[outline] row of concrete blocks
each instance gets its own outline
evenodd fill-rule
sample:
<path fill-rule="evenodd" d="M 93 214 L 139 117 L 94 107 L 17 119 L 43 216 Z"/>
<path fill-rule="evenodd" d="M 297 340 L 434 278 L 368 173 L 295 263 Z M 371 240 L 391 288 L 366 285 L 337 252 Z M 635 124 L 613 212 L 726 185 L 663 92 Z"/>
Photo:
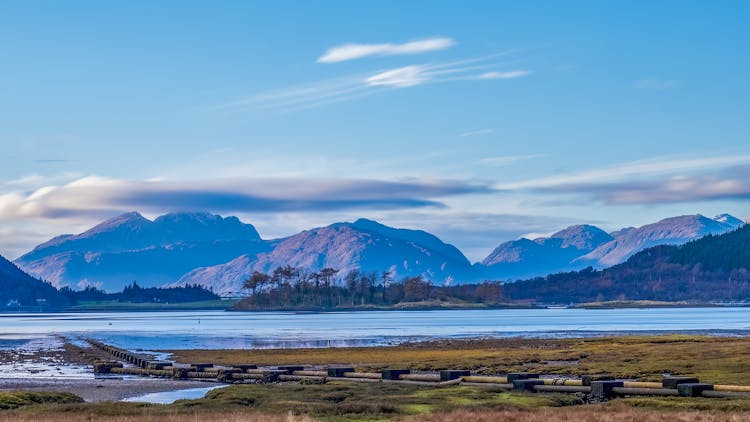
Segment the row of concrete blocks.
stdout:
<path fill-rule="evenodd" d="M 584 377 L 582 381 L 583 386 L 590 388 L 590 394 L 598 398 L 607 399 L 620 395 L 673 395 L 687 397 L 701 397 L 705 391 L 711 391 L 715 388 L 712 384 L 700 383 L 698 379 L 693 377 L 674 377 L 670 376 L 663 378 L 661 389 L 651 388 L 624 388 L 624 381 L 611 379 L 610 377 Z M 534 392 L 539 391 L 544 382 L 535 374 L 522 373 L 520 374 L 509 374 L 508 383 L 513 385 L 513 390 Z"/>

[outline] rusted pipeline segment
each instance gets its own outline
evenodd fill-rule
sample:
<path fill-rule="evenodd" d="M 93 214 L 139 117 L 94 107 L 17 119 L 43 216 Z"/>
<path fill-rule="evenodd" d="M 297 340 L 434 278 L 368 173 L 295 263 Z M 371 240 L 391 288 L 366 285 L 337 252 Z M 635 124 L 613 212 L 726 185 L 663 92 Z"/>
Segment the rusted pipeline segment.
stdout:
<path fill-rule="evenodd" d="M 374 379 L 378 380 L 382 379 L 382 374 L 380 373 L 355 372 L 346 372 L 342 375 L 347 378 L 357 378 Z"/>
<path fill-rule="evenodd" d="M 325 376 L 312 376 L 290 375 L 282 375 L 284 374 L 278 376 L 278 381 L 287 381 L 285 382 L 292 381 L 313 381 L 319 383 L 323 383 L 327 380 Z"/>
<path fill-rule="evenodd" d="M 503 384 L 507 383 L 507 377 L 499 376 L 484 376 L 470 375 L 468 376 L 463 376 L 462 378 L 465 382 L 474 383 L 494 383 Z"/>
<path fill-rule="evenodd" d="M 393 382 L 406 385 L 432 386 L 434 386 L 438 385 L 438 382 L 432 381 L 424 381 L 402 380 L 392 381 L 388 380 L 382 380 L 382 382 Z"/>
<path fill-rule="evenodd" d="M 623 387 L 628 388 L 648 388 L 659 389 L 664 388 L 662 383 L 658 382 L 650 382 L 628 381 L 623 381 Z"/>
<path fill-rule="evenodd" d="M 400 380 L 412 381 L 427 382 L 440 382 L 440 376 L 436 374 L 403 374 L 399 376 Z"/>
<path fill-rule="evenodd" d="M 721 391 L 742 392 L 750 392 L 750 386 L 736 385 L 722 385 L 716 384 L 718 385 L 714 385 L 714 390 L 717 391 Z"/>
<path fill-rule="evenodd" d="M 303 370 L 299 370 L 297 371 L 293 371 L 292 375 L 303 376 L 324 377 L 328 376 L 328 375 L 327 371 L 321 371 Z"/>
<path fill-rule="evenodd" d="M 618 395 L 630 395 L 665 396 L 678 396 L 678 389 L 654 388 L 644 388 L 622 387 L 612 387 L 612 392 Z"/>
<path fill-rule="evenodd" d="M 532 388 L 538 392 L 549 392 L 572 393 L 591 393 L 591 387 L 585 386 L 559 385 L 536 385 Z"/>
<path fill-rule="evenodd" d="M 375 379 L 371 378 L 353 377 L 327 377 L 325 381 L 333 381 L 354 382 L 377 383 L 381 382 L 381 378 Z M 391 381 L 394 382 L 407 382 L 405 381 Z"/>

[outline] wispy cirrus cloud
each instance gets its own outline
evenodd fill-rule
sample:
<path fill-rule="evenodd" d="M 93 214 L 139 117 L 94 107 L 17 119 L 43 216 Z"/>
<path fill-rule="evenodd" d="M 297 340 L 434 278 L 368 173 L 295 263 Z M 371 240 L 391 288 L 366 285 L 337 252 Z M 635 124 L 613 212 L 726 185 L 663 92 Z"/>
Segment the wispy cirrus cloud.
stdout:
<path fill-rule="evenodd" d="M 443 207 L 440 198 L 459 195 L 493 192 L 488 184 L 447 180 L 417 179 L 396 181 L 365 179 L 312 179 L 306 178 L 260 179 L 237 178 L 233 179 L 178 181 L 153 180 L 133 181 L 96 177 L 84 177 L 63 185 L 49 185 L 30 192 L 14 191 L 0 195 L 0 219 L 35 218 L 62 218 L 79 215 L 108 215 L 125 210 L 137 209 L 149 212 L 157 212 L 202 209 L 217 212 L 253 212 L 258 213 L 335 211 L 359 209 L 376 210 Z"/>
<path fill-rule="evenodd" d="M 487 157 L 480 160 L 478 163 L 494 167 L 500 167 L 509 165 L 517 162 L 522 161 L 543 157 L 545 155 L 539 154 L 529 154 L 525 155 L 515 155 L 503 156 Z"/>
<path fill-rule="evenodd" d="M 433 37 L 402 43 L 386 43 L 372 44 L 352 43 L 336 46 L 329 49 L 316 60 L 320 63 L 335 63 L 375 56 L 408 55 L 443 50 L 456 45 L 455 39 L 445 37 Z"/>
<path fill-rule="evenodd" d="M 531 71 L 525 70 L 513 70 L 511 71 L 496 71 L 486 72 L 481 74 L 477 76 L 477 79 L 511 79 L 523 77 L 531 74 Z"/>
<path fill-rule="evenodd" d="M 466 132 L 460 134 L 459 137 L 463 138 L 470 137 L 486 135 L 488 135 L 494 132 L 494 130 L 492 129 L 477 129 L 479 130 L 474 130 Z"/>
<path fill-rule="evenodd" d="M 367 96 L 391 89 L 403 89 L 426 84 L 434 84 L 461 81 L 474 81 L 496 79 L 513 79 L 508 77 L 504 78 L 480 78 L 480 72 L 512 65 L 514 62 L 500 62 L 499 58 L 512 54 L 513 50 L 490 55 L 445 63 L 412 65 L 360 74 L 343 76 L 339 78 L 317 82 L 306 85 L 263 93 L 211 107 L 214 110 L 239 110 L 248 109 L 271 110 L 284 112 L 316 107 L 333 103 Z M 511 73 L 520 71 L 508 71 Z"/>

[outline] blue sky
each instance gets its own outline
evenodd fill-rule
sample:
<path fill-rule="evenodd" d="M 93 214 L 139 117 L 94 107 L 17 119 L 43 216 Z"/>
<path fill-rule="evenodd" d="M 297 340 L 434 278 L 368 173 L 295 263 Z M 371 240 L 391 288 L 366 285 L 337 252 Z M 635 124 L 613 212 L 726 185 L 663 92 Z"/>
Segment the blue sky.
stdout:
<path fill-rule="evenodd" d="M 744 2 L 650 1 L 502 2 L 458 1 L 400 2 L 330 1 L 288 2 L 4 1 L 0 11 L 0 253 L 12 258 L 55 234 L 80 231 L 103 218 L 134 209 L 151 217 L 167 211 L 198 209 L 236 215 L 255 225 L 264 237 L 285 236 L 304 228 L 365 216 L 392 225 L 429 230 L 461 248 L 473 260 L 479 260 L 500 242 L 520 236 L 548 233 L 574 223 L 593 223 L 607 229 L 643 224 L 672 215 L 729 212 L 743 218 L 750 216 L 750 144 L 748 140 L 750 84 L 747 80 L 750 6 Z"/>

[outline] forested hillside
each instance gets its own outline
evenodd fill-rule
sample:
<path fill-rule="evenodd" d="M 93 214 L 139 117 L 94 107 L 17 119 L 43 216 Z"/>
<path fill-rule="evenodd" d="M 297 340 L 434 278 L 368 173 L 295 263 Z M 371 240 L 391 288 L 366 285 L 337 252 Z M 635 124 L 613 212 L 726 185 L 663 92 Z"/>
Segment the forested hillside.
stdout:
<path fill-rule="evenodd" d="M 600 271 L 589 268 L 578 272 L 561 273 L 504 285 L 502 290 L 507 299 L 554 303 L 573 303 L 614 300 L 707 301 L 733 301 L 750 300 L 750 226 L 744 226 L 734 231 L 721 235 L 710 235 L 681 246 L 658 246 L 641 251 L 622 264 Z"/>

